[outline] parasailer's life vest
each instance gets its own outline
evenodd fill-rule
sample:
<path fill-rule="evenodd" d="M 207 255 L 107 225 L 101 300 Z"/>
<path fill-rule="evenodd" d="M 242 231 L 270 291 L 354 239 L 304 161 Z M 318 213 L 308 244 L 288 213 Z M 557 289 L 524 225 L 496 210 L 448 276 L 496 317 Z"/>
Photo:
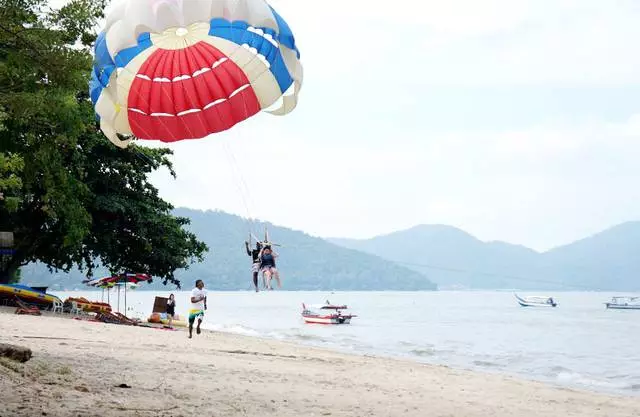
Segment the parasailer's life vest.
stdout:
<path fill-rule="evenodd" d="M 263 254 L 261 258 L 261 266 L 264 267 L 275 267 L 275 259 L 273 255 L 271 254 Z"/>

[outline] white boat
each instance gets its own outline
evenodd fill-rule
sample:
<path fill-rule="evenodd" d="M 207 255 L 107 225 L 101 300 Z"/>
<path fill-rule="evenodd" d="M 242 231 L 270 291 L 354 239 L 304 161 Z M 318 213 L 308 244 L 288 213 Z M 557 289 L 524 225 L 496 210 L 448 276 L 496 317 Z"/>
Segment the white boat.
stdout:
<path fill-rule="evenodd" d="M 303 303 L 302 306 L 303 307 L 302 316 L 306 323 L 325 324 L 350 324 L 351 319 L 358 316 L 351 314 L 343 314 L 341 310 L 346 310 L 349 308 L 345 305 L 333 305 L 328 302 L 325 304 L 319 304 L 307 306 Z"/>
<path fill-rule="evenodd" d="M 558 305 L 552 297 L 544 296 L 529 296 L 521 297 L 514 293 L 515 296 L 520 306 L 525 307 L 555 307 Z"/>
<path fill-rule="evenodd" d="M 611 302 L 605 303 L 607 309 L 615 309 L 636 310 L 640 310 L 640 297 L 617 296 L 612 298 Z"/>

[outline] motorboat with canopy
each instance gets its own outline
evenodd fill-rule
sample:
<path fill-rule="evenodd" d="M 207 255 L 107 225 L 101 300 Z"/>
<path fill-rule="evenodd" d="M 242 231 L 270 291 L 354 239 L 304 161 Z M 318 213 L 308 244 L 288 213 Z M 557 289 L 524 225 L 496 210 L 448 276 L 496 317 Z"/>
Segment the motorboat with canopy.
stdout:
<path fill-rule="evenodd" d="M 350 324 L 351 319 L 357 316 L 350 313 L 344 314 L 343 311 L 348 309 L 348 306 L 344 305 L 333 305 L 328 301 L 324 304 L 315 304 L 307 306 L 306 304 L 302 304 L 303 309 L 302 316 L 305 323 L 326 324 Z"/>

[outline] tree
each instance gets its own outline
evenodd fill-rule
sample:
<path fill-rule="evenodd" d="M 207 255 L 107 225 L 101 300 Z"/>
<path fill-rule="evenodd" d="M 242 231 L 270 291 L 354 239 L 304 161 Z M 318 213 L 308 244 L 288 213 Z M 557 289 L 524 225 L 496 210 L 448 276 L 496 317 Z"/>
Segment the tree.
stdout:
<path fill-rule="evenodd" d="M 17 283 L 20 281 L 21 277 L 21 269 L 17 269 L 13 275 L 14 276 L 9 277 L 9 281 L 8 279 L 9 284 L 12 284 Z"/>
<path fill-rule="evenodd" d="M 0 153 L 0 205 L 4 206 L 5 210 L 8 212 L 15 212 L 18 208 L 20 200 L 18 195 L 22 187 L 21 173 L 24 168 L 24 161 L 21 156 L 13 154 L 6 154 Z"/>
<path fill-rule="evenodd" d="M 145 272 L 169 282 L 180 284 L 174 277 L 174 271 L 202 258 L 208 247 L 183 228 L 189 220 L 171 215 L 172 206 L 160 198 L 157 189 L 147 180 L 150 173 L 165 166 L 175 178 L 169 156 L 173 153 L 167 149 L 151 149 L 133 146 L 123 150 L 112 146 L 99 130 L 88 94 L 88 85 L 92 64 L 90 47 L 95 38 L 92 28 L 102 16 L 105 0 L 73 0 L 58 10 L 49 9 L 48 0 L 0 0 L 0 192 L 6 195 L 0 203 L 0 230 L 14 231 L 15 255 L 0 273 L 0 283 L 7 282 L 21 266 L 39 260 L 53 269 L 68 271 L 75 265 L 91 275 L 98 262 L 115 272 Z"/>

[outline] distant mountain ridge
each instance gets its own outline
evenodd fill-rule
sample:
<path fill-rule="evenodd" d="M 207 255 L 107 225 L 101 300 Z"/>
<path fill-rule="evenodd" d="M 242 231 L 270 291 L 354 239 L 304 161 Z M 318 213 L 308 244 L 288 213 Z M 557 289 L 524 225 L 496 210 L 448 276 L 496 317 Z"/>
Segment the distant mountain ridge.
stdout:
<path fill-rule="evenodd" d="M 245 251 L 244 244 L 250 230 L 262 238 L 265 226 L 269 228 L 270 239 L 284 245 L 276 249 L 281 255 L 277 262 L 282 275 L 283 289 L 288 290 L 435 290 L 436 286 L 424 274 L 372 255 L 333 244 L 323 239 L 310 236 L 302 232 L 261 222 L 251 224 L 244 218 L 218 211 L 205 211 L 177 208 L 174 214 L 192 219 L 188 228 L 209 246 L 210 250 L 203 263 L 193 265 L 187 270 L 177 271 L 176 277 L 181 280 L 183 288 L 191 288 L 195 279 L 204 279 L 208 288 L 215 290 L 250 290 L 253 286 L 251 279 L 251 260 Z M 53 289 L 88 289 L 81 282 L 85 277 L 78 271 L 67 273 L 50 273 L 43 265 L 33 264 L 23 268 L 23 284 L 46 285 Z M 140 287 L 141 291 L 147 289 L 155 290 L 166 289 L 160 282 Z M 103 276 L 109 273 L 104 269 L 99 269 L 95 275 Z"/>
<path fill-rule="evenodd" d="M 409 229 L 367 239 L 354 239 L 332 238 L 326 239 L 339 245 L 379 256 L 426 274 L 442 289 L 451 288 L 490 289 L 507 288 L 530 289 L 568 289 L 630 291 L 640 291 L 640 257 L 637 252 L 640 247 L 640 222 L 627 222 L 575 242 L 541 253 L 526 247 L 498 241 L 484 242 L 455 227 L 439 225 L 419 225 Z"/>
<path fill-rule="evenodd" d="M 434 290 L 437 286 L 441 289 L 599 290 L 606 291 L 640 291 L 640 222 L 626 222 L 572 243 L 541 253 L 524 246 L 498 241 L 485 242 L 458 228 L 444 225 L 422 225 L 368 239 L 319 238 L 294 230 L 262 222 L 252 224 L 253 231 L 260 236 L 266 225 L 274 241 L 283 243 L 279 265 L 283 274 L 284 290 Z M 219 211 L 203 211 L 179 208 L 175 213 L 193 220 L 189 228 L 208 244 L 211 250 L 204 263 L 192 265 L 190 269 L 175 274 L 187 289 L 197 277 L 205 279 L 209 288 L 219 290 L 250 290 L 250 260 L 242 246 L 249 232 L 249 222 L 245 219 Z M 83 289 L 81 272 L 51 273 L 41 265 L 33 264 L 24 268 L 22 283 L 48 285 L 54 289 Z M 166 289 L 159 282 L 143 289 Z M 108 271 L 99 269 L 95 276 L 107 275 Z"/>

